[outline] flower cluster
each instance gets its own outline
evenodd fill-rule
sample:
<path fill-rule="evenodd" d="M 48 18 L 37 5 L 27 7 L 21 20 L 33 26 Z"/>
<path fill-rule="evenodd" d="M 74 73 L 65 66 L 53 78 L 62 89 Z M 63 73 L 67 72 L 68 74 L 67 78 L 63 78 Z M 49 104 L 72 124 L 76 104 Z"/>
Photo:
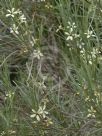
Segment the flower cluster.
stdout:
<path fill-rule="evenodd" d="M 17 10 L 14 8 L 10 9 L 12 10 L 8 9 L 7 12 L 6 17 L 11 19 L 12 20 L 16 20 L 16 18 L 19 23 L 19 25 L 23 23 L 26 23 L 27 22 L 26 19 L 25 15 L 23 14 L 21 10 L 17 9 Z M 18 35 L 19 34 L 18 27 L 15 23 L 12 23 L 10 28 L 10 32 Z"/>
<path fill-rule="evenodd" d="M 75 22 L 70 22 L 69 20 L 66 28 L 64 28 L 60 25 L 58 29 L 55 31 L 58 32 L 59 30 L 63 30 L 65 34 L 66 45 L 71 48 L 68 49 L 72 49 L 75 47 L 71 45 L 77 45 L 75 46 L 80 52 L 80 57 L 83 58 L 83 62 L 84 60 L 87 64 L 91 64 L 92 65 L 94 61 L 98 58 L 97 57 L 100 53 L 98 49 L 99 48 L 93 47 L 89 50 L 85 48 L 87 47 L 84 46 L 88 46 L 83 42 L 83 39 L 79 33 L 77 29 L 77 24 L 76 26 Z M 95 35 L 93 31 L 89 29 L 84 33 L 83 32 L 84 37 L 85 35 L 87 39 L 89 39 L 93 37 L 95 37 Z"/>
<path fill-rule="evenodd" d="M 74 21 L 73 23 L 72 23 L 68 21 L 68 25 L 67 26 L 64 30 L 66 43 L 67 43 L 67 46 L 71 47 L 73 46 L 71 46 L 74 41 L 76 41 L 76 42 L 80 40 L 80 34 L 78 34 L 76 27 L 77 29 L 77 27 Z M 62 28 L 61 27 L 61 29 L 62 29 Z M 77 46 L 77 43 L 76 44 Z"/>
<path fill-rule="evenodd" d="M 16 135 L 16 131 L 14 130 L 8 130 L 7 132 L 3 131 L 0 133 L 0 136 L 11 135 Z"/>
<path fill-rule="evenodd" d="M 97 49 L 99 48 L 92 48 L 92 50 L 90 51 L 86 51 L 83 47 L 80 51 L 81 58 L 82 57 L 85 61 L 86 55 L 87 54 L 88 63 L 92 65 L 94 61 L 95 61 L 97 57 L 100 53 L 101 52 Z"/>
<path fill-rule="evenodd" d="M 14 8 L 10 9 L 12 10 L 7 10 L 8 14 L 7 12 L 6 17 L 9 17 L 14 18 L 18 16 L 18 21 L 19 19 L 20 23 L 26 23 L 26 18 L 24 14 L 23 14 L 21 10 L 17 9 L 17 10 Z"/>
<path fill-rule="evenodd" d="M 49 9 L 53 9 L 53 5 L 52 5 L 48 2 L 45 6 L 45 8 Z"/>
<path fill-rule="evenodd" d="M 89 110 L 88 108 L 88 113 L 87 117 L 95 117 L 96 110 L 91 106 Z"/>

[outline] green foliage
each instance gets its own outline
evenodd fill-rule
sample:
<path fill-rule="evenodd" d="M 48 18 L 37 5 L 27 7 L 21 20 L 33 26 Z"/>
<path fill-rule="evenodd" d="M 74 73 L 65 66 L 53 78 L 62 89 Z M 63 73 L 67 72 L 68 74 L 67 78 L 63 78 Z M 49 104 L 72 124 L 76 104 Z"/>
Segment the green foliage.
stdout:
<path fill-rule="evenodd" d="M 102 2 L 97 0 L 96 1 L 92 0 L 42 0 L 0 0 L 0 136 L 102 136 L 102 62 L 102 46 L 101 48 L 102 40 L 102 36 L 101 32 L 102 26 Z"/>

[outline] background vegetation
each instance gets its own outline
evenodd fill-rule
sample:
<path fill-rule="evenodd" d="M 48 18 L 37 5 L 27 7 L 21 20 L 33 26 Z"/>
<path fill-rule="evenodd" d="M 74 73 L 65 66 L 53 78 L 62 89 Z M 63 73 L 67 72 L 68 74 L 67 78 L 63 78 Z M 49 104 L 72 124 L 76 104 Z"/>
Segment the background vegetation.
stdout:
<path fill-rule="evenodd" d="M 102 0 L 0 0 L 0 136 L 102 136 L 102 46 L 101 48 L 102 40 Z"/>

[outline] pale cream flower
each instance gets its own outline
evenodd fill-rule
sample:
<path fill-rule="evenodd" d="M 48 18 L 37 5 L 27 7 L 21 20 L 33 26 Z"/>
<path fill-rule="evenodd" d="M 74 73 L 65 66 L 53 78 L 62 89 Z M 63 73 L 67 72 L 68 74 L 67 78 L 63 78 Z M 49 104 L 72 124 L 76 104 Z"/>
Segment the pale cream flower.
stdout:
<path fill-rule="evenodd" d="M 14 97 L 15 92 L 14 94 L 14 92 L 8 92 L 6 95 L 5 99 L 9 98 L 10 100 L 13 96 Z"/>
<path fill-rule="evenodd" d="M 19 20 L 22 22 L 20 23 L 26 23 L 26 21 L 27 23 L 26 18 L 24 14 L 21 14 L 20 18 L 19 16 Z"/>
<path fill-rule="evenodd" d="M 47 127 L 53 124 L 53 122 L 51 118 L 47 118 L 45 121 Z"/>
<path fill-rule="evenodd" d="M 72 33 L 77 26 L 76 27 L 75 22 L 72 23 L 68 21 L 68 23 L 67 30 L 68 28 L 71 33 Z"/>
<path fill-rule="evenodd" d="M 65 33 L 67 36 L 66 40 L 68 41 L 71 40 L 72 42 L 73 38 L 73 37 L 70 33 L 66 32 Z"/>
<path fill-rule="evenodd" d="M 58 31 L 63 30 L 62 24 L 61 26 L 60 24 L 56 31 L 56 32 L 60 32 Z"/>
<path fill-rule="evenodd" d="M 96 110 L 91 106 L 89 110 L 88 108 L 89 115 L 88 113 L 87 117 L 95 117 Z"/>
<path fill-rule="evenodd" d="M 44 82 L 38 82 L 39 87 L 45 89 L 46 89 L 46 86 Z"/>
<path fill-rule="evenodd" d="M 11 28 L 10 26 L 10 33 L 12 33 L 19 34 L 18 29 L 18 28 L 14 23 Z"/>
<path fill-rule="evenodd" d="M 15 8 L 10 9 L 12 10 L 7 10 L 8 14 L 7 12 L 6 17 L 10 17 L 14 18 L 16 14 L 20 14 L 22 12 L 18 9 L 19 10 L 15 10 Z"/>
<path fill-rule="evenodd" d="M 72 23 L 68 21 L 68 26 L 66 28 L 67 30 L 65 32 L 66 37 L 67 35 L 66 40 L 69 41 L 74 41 L 72 40 L 76 39 L 80 37 L 80 35 L 76 33 L 76 29 L 77 25 L 76 27 L 75 22 Z"/>
<path fill-rule="evenodd" d="M 41 118 L 45 118 L 48 113 L 46 110 L 45 112 L 46 106 L 45 104 L 42 108 L 42 106 L 39 106 L 39 109 L 37 111 L 33 109 L 32 110 L 33 114 L 29 117 L 34 118 L 36 118 L 38 122 L 39 120 L 40 122 Z"/>
<path fill-rule="evenodd" d="M 0 134 L 0 136 L 5 136 L 6 134 L 5 130 L 4 132 L 3 130 Z"/>
<path fill-rule="evenodd" d="M 96 35 L 93 35 L 93 31 L 88 30 L 86 31 L 88 32 L 84 33 L 87 37 L 89 40 L 90 37 L 94 37 Z"/>
<path fill-rule="evenodd" d="M 39 51 L 41 50 L 34 50 L 33 55 L 35 56 L 33 57 L 39 59 L 44 55 Z"/>

